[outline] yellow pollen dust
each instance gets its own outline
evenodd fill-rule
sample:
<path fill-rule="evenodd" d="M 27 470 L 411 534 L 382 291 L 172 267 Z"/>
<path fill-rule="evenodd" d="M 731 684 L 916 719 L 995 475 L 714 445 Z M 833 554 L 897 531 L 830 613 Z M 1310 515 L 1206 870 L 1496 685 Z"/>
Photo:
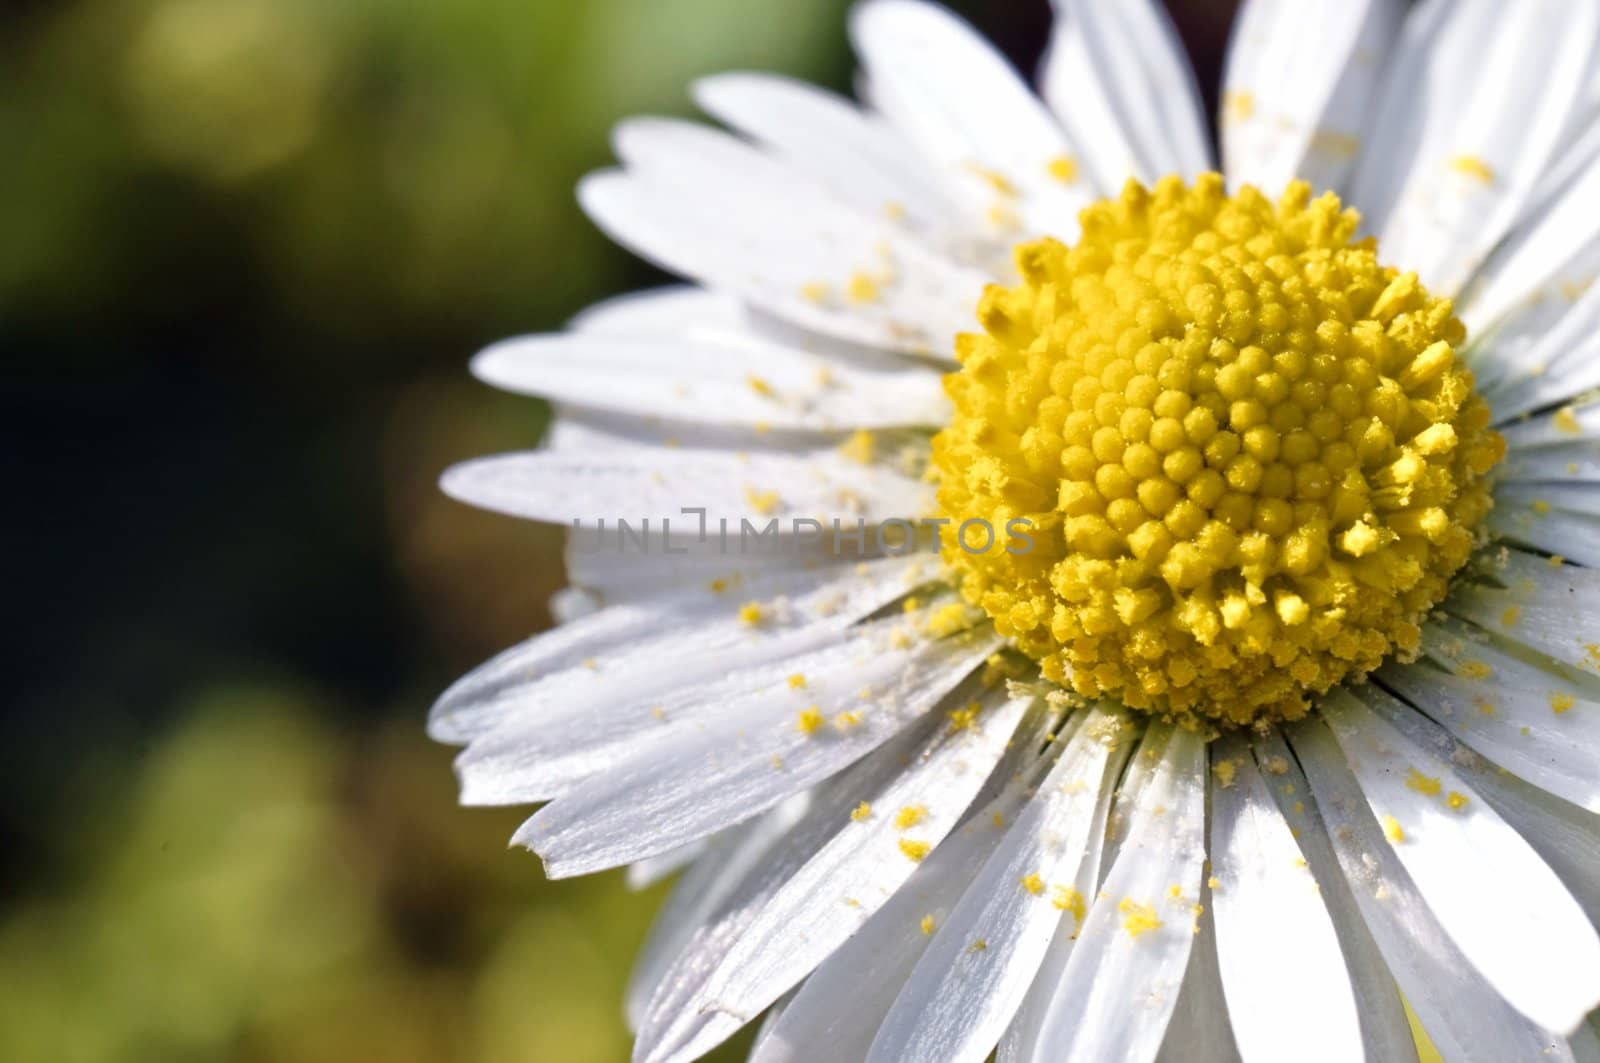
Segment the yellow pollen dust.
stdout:
<path fill-rule="evenodd" d="M 970 553 L 948 540 L 942 553 L 961 593 L 1055 681 L 1089 697 L 1112 696 L 1135 708 L 1234 725 L 1304 716 L 1309 696 L 1375 668 L 1392 650 L 1415 651 L 1420 621 L 1473 550 L 1476 527 L 1492 504 L 1485 475 L 1505 452 L 1471 376 L 1454 355 L 1465 334 L 1448 301 L 1431 296 L 1415 277 L 1378 264 L 1375 240 L 1355 238 L 1358 217 L 1331 194 L 1313 200 L 1308 185 L 1295 181 L 1276 205 L 1248 186 L 1230 197 L 1218 175 L 1208 173 L 1190 187 L 1174 176 L 1148 190 L 1136 182 L 1081 213 L 1082 236 L 1072 248 L 1049 238 L 1021 244 L 1015 253 L 1021 284 L 987 289 L 977 309 L 983 331 L 957 338 L 959 369 L 944 380 L 956 414 L 932 444 L 940 514 L 953 523 L 1028 521 L 1032 550 Z"/>

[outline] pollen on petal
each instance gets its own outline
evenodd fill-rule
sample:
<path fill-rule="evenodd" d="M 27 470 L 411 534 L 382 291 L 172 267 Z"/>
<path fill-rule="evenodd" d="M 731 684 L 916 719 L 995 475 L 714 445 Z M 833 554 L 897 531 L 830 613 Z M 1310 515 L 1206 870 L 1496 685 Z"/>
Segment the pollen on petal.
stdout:
<path fill-rule="evenodd" d="M 1118 903 L 1118 911 L 1123 917 L 1123 929 L 1133 938 L 1137 938 L 1144 933 L 1158 929 L 1163 925 L 1163 921 L 1157 917 L 1154 906 L 1134 901 L 1131 897 L 1125 897 Z"/>
<path fill-rule="evenodd" d="M 905 838 L 900 838 L 897 843 L 899 849 L 906 857 L 915 862 L 920 862 L 926 857 L 931 848 L 929 842 Z"/>
<path fill-rule="evenodd" d="M 903 830 L 922 822 L 927 817 L 927 808 L 922 805 L 908 805 L 900 808 L 895 815 L 893 822 L 896 828 Z"/>
<path fill-rule="evenodd" d="M 1426 775 L 1413 767 L 1408 769 L 1406 786 L 1410 789 L 1426 796 L 1437 796 L 1441 789 L 1441 782 L 1439 778 Z"/>

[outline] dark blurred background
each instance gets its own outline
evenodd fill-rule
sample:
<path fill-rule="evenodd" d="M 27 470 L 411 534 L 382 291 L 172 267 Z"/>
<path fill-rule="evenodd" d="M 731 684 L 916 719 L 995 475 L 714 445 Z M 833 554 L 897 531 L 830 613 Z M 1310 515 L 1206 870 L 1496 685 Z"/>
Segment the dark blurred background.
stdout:
<path fill-rule="evenodd" d="M 449 750 L 428 745 L 421 728 L 430 699 L 456 674 L 549 622 L 544 600 L 561 584 L 559 531 L 475 512 L 441 497 L 435 479 L 454 460 L 537 442 L 544 418 L 537 402 L 495 394 L 467 376 L 467 357 L 497 336 L 555 328 L 591 300 L 662 279 L 605 242 L 579 213 L 570 190 L 581 173 L 608 162 L 607 129 L 627 113 L 688 113 L 687 82 L 725 68 L 771 69 L 846 88 L 851 67 L 839 0 L 13 0 L 0 6 L 0 421 L 11 501 L 4 527 L 12 663 L 0 734 L 0 1060 L 40 1060 L 625 1060 L 620 1004 L 627 968 L 661 893 L 629 896 L 618 874 L 551 885 L 531 855 L 504 847 L 522 812 L 456 809 Z M 1049 24 L 1046 0 L 954 4 L 1031 72 Z M 1171 4 L 1212 104 L 1233 3 L 1189 0 Z"/>

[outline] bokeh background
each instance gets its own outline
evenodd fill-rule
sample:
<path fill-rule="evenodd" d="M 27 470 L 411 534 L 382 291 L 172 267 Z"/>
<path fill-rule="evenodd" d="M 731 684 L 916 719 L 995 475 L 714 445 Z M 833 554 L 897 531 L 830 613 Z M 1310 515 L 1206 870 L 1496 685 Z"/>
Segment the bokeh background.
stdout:
<path fill-rule="evenodd" d="M 662 892 L 629 895 L 619 874 L 549 884 L 533 856 L 504 844 L 524 812 L 457 809 L 449 752 L 423 738 L 426 708 L 451 677 L 549 622 L 544 600 L 560 585 L 560 532 L 471 511 L 436 492 L 439 471 L 472 454 L 534 445 L 544 422 L 538 403 L 496 394 L 467 376 L 467 357 L 497 336 L 555 328 L 588 301 L 662 279 L 607 244 L 579 214 L 570 189 L 582 172 L 608 162 L 607 129 L 627 113 L 688 113 L 687 82 L 725 68 L 770 68 L 847 89 L 851 67 L 838 0 L 11 0 L 0 5 L 0 427 L 5 438 L 8 681 L 0 734 L 0 1059 L 11 1061 L 608 1061 L 628 1058 L 619 1007 L 629 962 Z M 1045 39 L 1047 0 L 955 3 L 1030 72 Z M 1171 3 L 1212 101 L 1233 3 Z"/>

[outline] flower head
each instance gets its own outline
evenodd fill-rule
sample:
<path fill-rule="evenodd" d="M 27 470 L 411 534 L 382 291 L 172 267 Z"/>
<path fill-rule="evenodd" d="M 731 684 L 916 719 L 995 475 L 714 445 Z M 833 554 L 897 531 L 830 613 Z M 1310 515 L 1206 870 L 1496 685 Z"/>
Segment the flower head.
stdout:
<path fill-rule="evenodd" d="M 565 333 L 497 344 L 473 364 L 490 383 L 556 400 L 557 424 L 542 450 L 469 462 L 445 477 L 458 498 L 524 517 L 574 523 L 562 625 L 507 651 L 455 684 L 434 707 L 432 734 L 467 746 L 458 763 L 466 803 L 546 803 L 515 835 L 558 877 L 627 865 L 636 883 L 682 873 L 628 992 L 640 1063 L 696 1058 L 765 1012 L 756 1060 L 1087 1060 L 1408 1058 L 1410 1005 L 1446 1058 L 1571 1059 L 1595 1052 L 1585 1017 L 1600 1001 L 1600 820 L 1600 420 L 1583 397 L 1600 384 L 1600 246 L 1593 234 L 1599 6 L 1551 1 L 1399 4 L 1246 2 L 1228 63 L 1218 168 L 1176 40 L 1151 0 L 1062 0 L 1037 99 L 1002 57 L 950 13 L 921 0 L 865 0 L 851 16 L 867 103 L 757 74 L 708 78 L 695 97 L 733 132 L 673 121 L 626 122 L 616 136 L 622 167 L 584 180 L 580 200 L 609 235 L 692 282 L 591 308 Z"/>

